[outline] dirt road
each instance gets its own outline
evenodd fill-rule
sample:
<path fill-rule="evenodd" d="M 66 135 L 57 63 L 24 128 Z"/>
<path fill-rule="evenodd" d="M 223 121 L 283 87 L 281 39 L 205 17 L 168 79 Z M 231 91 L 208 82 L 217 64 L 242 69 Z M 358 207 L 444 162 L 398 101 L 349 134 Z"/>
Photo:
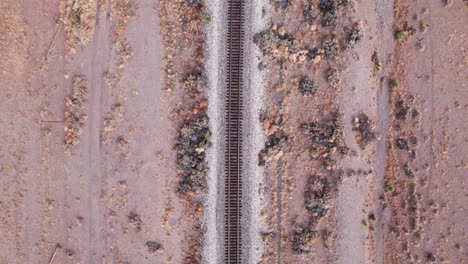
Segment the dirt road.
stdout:
<path fill-rule="evenodd" d="M 175 143 L 176 134 L 169 116 L 169 105 L 177 103 L 177 97 L 166 97 L 162 88 L 164 67 L 158 13 L 158 2 L 149 0 L 127 1 L 77 1 L 78 9 L 82 14 L 81 22 L 70 21 L 72 12 L 67 10 L 67 1 L 2 1 L 0 14 L 1 54 L 6 58 L 0 62 L 1 74 L 1 121 L 4 125 L 0 131 L 1 184 L 0 201 L 1 212 L 0 231 L 0 263 L 47 263 L 59 244 L 54 263 L 164 263 L 181 263 L 184 256 L 181 251 L 189 248 L 187 239 L 192 233 L 192 225 L 184 223 L 184 209 L 174 191 L 178 183 L 173 147 Z M 64 146 L 66 113 L 66 98 L 72 97 L 75 76 L 80 76 L 85 80 L 87 92 L 86 105 L 82 108 L 86 118 L 69 156 Z M 86 36 L 90 41 L 83 41 L 75 36 Z"/>

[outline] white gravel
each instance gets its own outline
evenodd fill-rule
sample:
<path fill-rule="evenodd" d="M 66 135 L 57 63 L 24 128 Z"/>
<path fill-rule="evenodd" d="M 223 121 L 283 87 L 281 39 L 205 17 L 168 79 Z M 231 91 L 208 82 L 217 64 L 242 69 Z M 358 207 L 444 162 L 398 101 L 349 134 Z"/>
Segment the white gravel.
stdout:
<path fill-rule="evenodd" d="M 208 193 L 205 202 L 205 209 L 203 219 L 203 226 L 205 233 L 205 239 L 203 248 L 202 263 L 223 263 L 224 235 L 224 214 L 223 210 L 224 202 L 224 174 L 225 124 L 224 119 L 226 91 L 226 77 L 225 73 L 226 63 L 226 53 L 227 19 L 226 21 L 227 8 L 226 1 L 220 0 L 207 0 L 208 12 L 211 17 L 211 22 L 207 27 L 205 32 L 206 42 L 206 57 L 205 64 L 208 81 L 208 97 L 209 105 L 208 107 L 209 125 L 212 132 L 212 145 L 207 152 L 207 158 L 209 170 L 207 175 L 208 187 Z"/>
<path fill-rule="evenodd" d="M 268 18 L 262 15 L 262 9 L 266 9 L 268 2 L 265 0 L 247 0 L 245 11 L 244 83 L 243 144 L 243 155 L 244 159 L 243 170 L 243 217 L 242 221 L 243 229 L 242 237 L 243 241 L 243 263 L 259 263 L 264 249 L 264 244 L 261 239 L 260 232 L 266 230 L 266 224 L 261 216 L 261 211 L 265 206 L 265 200 L 261 188 L 264 182 L 264 172 L 263 167 L 258 166 L 258 154 L 263 147 L 265 140 L 262 126 L 259 120 L 260 112 L 263 107 L 264 85 L 265 73 L 259 70 L 258 67 L 262 56 L 260 51 L 253 42 L 253 35 L 267 28 L 267 24 Z"/>
<path fill-rule="evenodd" d="M 207 41 L 205 66 L 208 78 L 208 99 L 209 103 L 208 112 L 210 119 L 209 125 L 212 132 L 212 144 L 207 153 L 207 157 L 209 169 L 207 177 L 208 183 L 208 193 L 205 203 L 205 212 L 203 218 L 203 225 L 205 236 L 203 251 L 203 263 L 224 263 L 224 177 L 225 121 L 224 121 L 226 90 L 226 69 L 227 4 L 224 0 L 207 0 L 208 12 L 211 17 L 211 21 L 205 32 Z M 243 154 L 244 158 L 243 171 L 243 245 L 243 263 L 259 263 L 263 252 L 263 244 L 259 233 L 265 228 L 265 224 L 260 214 L 264 201 L 260 192 L 264 177 L 263 169 L 258 166 L 258 154 L 264 143 L 264 138 L 262 129 L 259 119 L 264 89 L 264 74 L 258 70 L 261 54 L 253 42 L 253 35 L 266 27 L 267 18 L 262 18 L 262 8 L 267 5 L 267 0 L 247 0 L 246 13 L 244 61 L 244 124 L 243 128 L 244 144 Z"/>

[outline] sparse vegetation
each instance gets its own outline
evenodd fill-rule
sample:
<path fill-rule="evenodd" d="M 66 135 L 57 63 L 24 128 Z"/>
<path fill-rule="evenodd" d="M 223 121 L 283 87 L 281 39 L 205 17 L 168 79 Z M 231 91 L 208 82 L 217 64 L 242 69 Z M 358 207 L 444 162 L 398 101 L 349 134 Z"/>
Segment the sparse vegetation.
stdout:
<path fill-rule="evenodd" d="M 315 217 L 319 218 L 323 217 L 326 213 L 328 209 L 331 198 L 330 195 L 330 186 L 327 180 L 325 179 L 314 178 L 310 178 L 308 184 L 308 189 L 305 194 L 305 206 L 308 211 L 312 213 Z"/>
<path fill-rule="evenodd" d="M 330 118 L 324 118 L 319 122 L 315 121 L 308 124 L 302 125 L 302 128 L 309 139 L 310 147 L 309 147 L 312 158 L 317 158 L 321 159 L 322 166 L 329 171 L 336 169 L 336 163 L 332 156 L 337 149 L 342 154 L 348 153 L 348 149 L 343 140 L 343 125 L 340 114 L 337 112 L 332 112 Z"/>
<path fill-rule="evenodd" d="M 402 41 L 408 36 L 408 31 L 406 30 L 400 30 L 396 32 L 395 36 L 397 40 Z"/>
<path fill-rule="evenodd" d="M 316 91 L 317 87 L 318 87 L 314 81 L 307 78 L 303 78 L 300 82 L 299 85 L 299 89 L 302 94 L 312 94 Z"/>
<path fill-rule="evenodd" d="M 85 78 L 81 76 L 75 76 L 73 82 L 73 89 L 72 96 L 66 98 L 65 113 L 65 123 L 64 121 L 65 129 L 65 153 L 71 154 L 73 149 L 79 144 L 81 135 L 87 119 L 88 96 L 87 83 Z"/>
<path fill-rule="evenodd" d="M 296 227 L 296 230 L 294 231 L 293 242 L 293 250 L 295 254 L 302 254 L 309 253 L 310 251 L 310 245 L 312 241 L 318 237 L 318 233 L 310 227 Z"/>
<path fill-rule="evenodd" d="M 326 73 L 326 77 L 328 84 L 332 87 L 336 89 L 339 88 L 340 82 L 340 75 L 336 69 L 332 68 L 329 68 Z"/>
<path fill-rule="evenodd" d="M 410 109 L 411 108 L 407 106 L 401 97 L 399 97 L 396 102 L 395 105 L 395 116 L 397 120 L 403 121 L 407 120 L 408 113 Z"/>
<path fill-rule="evenodd" d="M 393 80 L 391 80 L 390 83 L 390 87 L 393 89 L 398 88 L 400 86 L 398 82 L 399 81 Z"/>
<path fill-rule="evenodd" d="M 374 51 L 374 52 L 371 57 L 371 61 L 372 61 L 374 65 L 374 69 L 377 71 L 381 71 L 382 69 L 382 64 L 379 58 L 377 51 Z"/>
<path fill-rule="evenodd" d="M 94 31 L 96 16 L 96 0 L 67 0 L 66 2 L 65 0 L 61 9 L 61 20 L 63 24 L 68 35 L 68 43 L 73 50 L 77 41 L 79 44 L 86 45 L 90 40 Z"/>
<path fill-rule="evenodd" d="M 326 36 L 323 42 L 324 53 L 326 58 L 331 59 L 335 58 L 337 56 L 339 47 L 338 46 L 338 42 L 334 36 Z"/>
<path fill-rule="evenodd" d="M 208 118 L 206 114 L 200 114 L 191 121 L 186 121 L 182 127 L 179 136 L 176 147 L 177 155 L 177 164 L 179 169 L 183 172 L 182 179 L 179 183 L 178 194 L 183 195 L 200 190 L 204 190 L 206 186 L 206 179 L 205 179 L 207 167 L 206 168 L 205 152 L 210 143 L 211 133 L 208 127 Z"/>
<path fill-rule="evenodd" d="M 366 114 L 362 113 L 361 113 L 353 119 L 353 130 L 358 132 L 357 136 L 356 134 L 356 139 L 361 148 L 363 149 L 370 143 L 376 140 L 376 135 L 374 131 L 374 126 Z"/>
<path fill-rule="evenodd" d="M 395 146 L 396 145 L 398 149 L 403 150 L 407 150 L 407 151 L 409 150 L 409 146 L 407 140 L 403 138 L 397 138 L 395 142 Z"/>
<path fill-rule="evenodd" d="M 337 10 L 338 5 L 336 1 L 334 0 L 321 0 L 319 3 L 319 7 L 322 12 L 323 12 L 322 25 L 325 26 L 331 26 L 335 25 L 338 14 L 338 8 Z"/>
<path fill-rule="evenodd" d="M 307 23 L 312 24 L 314 23 L 317 17 L 317 14 L 313 6 L 311 5 L 310 5 L 306 7 L 303 14 L 304 19 Z"/>
<path fill-rule="evenodd" d="M 350 27 L 351 28 L 347 29 L 346 38 L 346 49 L 351 49 L 355 47 L 355 45 L 361 41 L 363 37 L 363 34 L 361 29 L 360 27 L 357 23 Z"/>

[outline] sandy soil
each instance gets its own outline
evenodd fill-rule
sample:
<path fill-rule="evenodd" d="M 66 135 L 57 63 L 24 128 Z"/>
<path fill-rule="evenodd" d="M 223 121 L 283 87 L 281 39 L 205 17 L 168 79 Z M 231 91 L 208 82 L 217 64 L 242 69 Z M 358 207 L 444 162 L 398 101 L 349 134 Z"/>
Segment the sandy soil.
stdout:
<path fill-rule="evenodd" d="M 389 140 L 391 146 L 389 154 L 390 161 L 386 177 L 387 184 L 395 187 L 394 195 L 388 195 L 390 220 L 388 224 L 390 231 L 386 234 L 385 245 L 389 250 L 385 254 L 385 261 L 390 262 L 462 263 L 466 261 L 467 234 L 466 223 L 467 214 L 466 205 L 466 137 L 462 131 L 466 130 L 466 104 L 467 92 L 466 47 L 467 43 L 466 26 L 467 5 L 461 1 L 453 1 L 453 4 L 446 5 L 441 1 L 410 3 L 399 1 L 395 13 L 397 19 L 394 30 L 401 30 L 405 23 L 415 28 L 417 32 L 398 44 L 396 58 L 394 62 L 394 77 L 401 85 L 392 92 L 392 102 L 396 103 L 400 97 L 410 112 L 407 119 L 393 118 Z M 399 139 L 408 139 L 409 149 L 398 148 L 395 143 Z M 398 112 L 394 107 L 393 113 Z"/>
<path fill-rule="evenodd" d="M 0 47 L 2 56 L 6 58 L 0 62 L 1 74 L 1 120 L 4 125 L 0 131 L 1 183 L 0 203 L 1 213 L 0 263 L 47 263 L 56 250 L 55 263 L 182 263 L 191 245 L 188 241 L 197 222 L 187 221 L 186 210 L 176 192 L 178 182 L 174 149 L 177 123 L 170 120 L 170 106 L 180 102 L 180 92 L 170 96 L 163 92 L 164 68 L 157 1 L 147 0 L 119 1 L 77 1 L 80 12 L 67 11 L 69 1 L 2 1 L 0 17 L 1 38 Z M 70 155 L 65 154 L 64 137 L 65 98 L 71 98 L 74 76 L 82 76 L 86 82 L 87 93 L 85 97 L 81 122 Z M 78 21 L 73 19 L 78 13 L 82 16 Z"/>
<path fill-rule="evenodd" d="M 446 8 L 441 0 L 430 4 L 401 1 L 356 1 L 350 6 L 338 8 L 339 15 L 334 26 L 323 26 L 321 20 L 325 11 L 321 11 L 319 1 L 313 2 L 316 17 L 313 23 L 305 21 L 305 13 L 311 4 L 307 0 L 288 5 L 286 1 L 273 1 L 271 7 L 272 35 L 288 36 L 298 42 L 280 42 L 276 45 L 274 37 L 263 38 L 267 51 L 263 60 L 268 78 L 264 126 L 265 136 L 276 138 L 276 143 L 266 142 L 264 153 L 273 153 L 266 160 L 266 195 L 271 203 L 262 210 L 270 228 L 261 234 L 267 248 L 263 258 L 263 263 L 407 263 L 411 261 L 427 261 L 452 263 L 465 261 L 463 241 L 466 237 L 464 199 L 466 183 L 463 177 L 465 139 L 459 134 L 463 129 L 463 117 L 458 115 L 465 110 L 463 88 L 466 84 L 464 51 L 466 44 L 466 34 L 462 28 L 463 22 L 453 17 L 462 17 L 467 8 L 461 0 Z M 342 155 L 324 152 L 311 155 L 310 139 L 305 136 L 302 125 L 309 122 L 322 120 L 336 109 L 341 115 L 342 127 L 337 127 L 348 150 Z M 324 216 L 317 216 L 314 210 L 307 210 L 308 191 L 311 179 L 325 179 L 330 186 L 324 198 L 313 198 L 328 209 Z M 363 147 L 360 142 L 362 136 L 356 126 L 362 112 L 368 119 L 373 139 Z M 397 105 L 399 95 L 404 99 L 404 103 L 421 114 L 412 121 L 408 111 L 408 122 L 401 120 L 401 106 Z M 326 59 L 325 39 L 330 35 L 338 40 L 338 56 Z M 354 25 L 358 25 L 363 36 L 349 49 L 348 32 Z M 401 137 L 414 141 L 416 154 L 412 154 L 413 146 L 402 152 L 394 143 Z M 316 85 L 312 92 L 300 91 L 304 78 L 314 81 Z M 301 51 L 309 55 L 316 46 L 321 59 L 302 59 Z M 329 68 L 338 70 L 337 83 L 327 83 Z M 323 169 L 324 157 L 332 157 L 336 163 Z M 409 26 L 416 28 L 414 36 Z M 403 36 L 396 34 L 404 28 Z"/>
<path fill-rule="evenodd" d="M 4 0 L 0 2 L 0 131 L 0 263 L 93 263 L 221 263 L 223 259 L 223 143 L 225 23 L 223 0 L 70 0 L 20 1 Z M 244 157 L 244 263 L 463 263 L 467 261 L 466 140 L 467 63 L 466 0 L 410 1 L 409 0 L 248 1 L 246 37 Z"/>

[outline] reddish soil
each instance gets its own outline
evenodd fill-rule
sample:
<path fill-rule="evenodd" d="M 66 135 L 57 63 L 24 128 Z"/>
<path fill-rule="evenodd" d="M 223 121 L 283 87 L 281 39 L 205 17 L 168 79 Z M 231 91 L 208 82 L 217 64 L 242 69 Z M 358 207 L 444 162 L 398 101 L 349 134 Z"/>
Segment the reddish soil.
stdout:
<path fill-rule="evenodd" d="M 170 114 L 186 101 L 181 90 L 170 93 L 166 92 L 163 53 L 163 42 L 160 30 L 162 4 L 152 0 L 66 1 L 39 1 L 32 3 L 5 0 L 0 3 L 0 48 L 3 59 L 0 63 L 1 102 L 0 157 L 1 161 L 0 224 L 0 263 L 48 263 L 55 251 L 54 263 L 181 263 L 193 255 L 192 237 L 199 234 L 198 225 L 176 192 L 179 182 L 174 148 L 180 124 L 179 118 Z M 78 98 L 73 93 L 75 75 L 84 79 L 84 87 Z M 173 71 L 180 71 L 177 64 Z M 174 27 L 183 27 L 177 22 Z M 192 56 L 189 51 L 183 56 Z"/>

